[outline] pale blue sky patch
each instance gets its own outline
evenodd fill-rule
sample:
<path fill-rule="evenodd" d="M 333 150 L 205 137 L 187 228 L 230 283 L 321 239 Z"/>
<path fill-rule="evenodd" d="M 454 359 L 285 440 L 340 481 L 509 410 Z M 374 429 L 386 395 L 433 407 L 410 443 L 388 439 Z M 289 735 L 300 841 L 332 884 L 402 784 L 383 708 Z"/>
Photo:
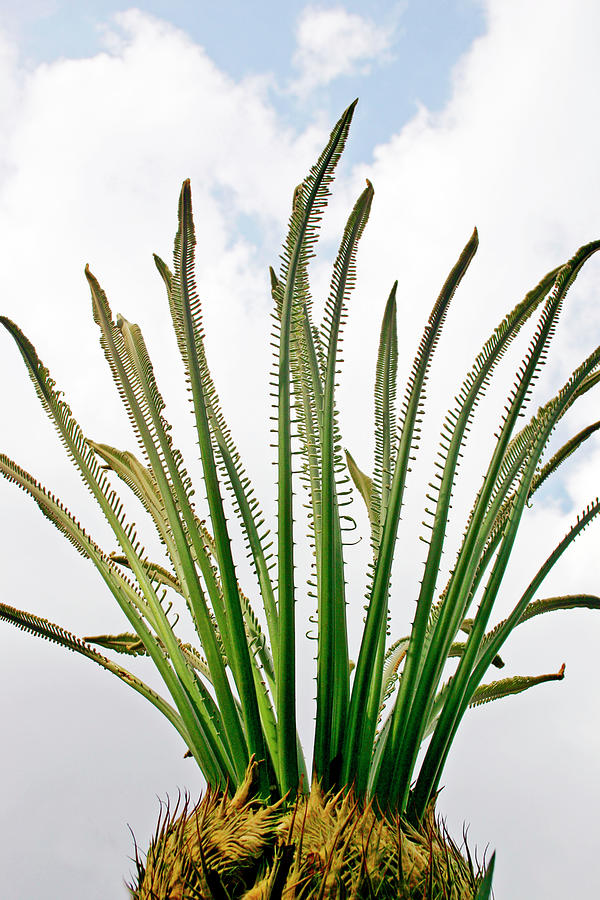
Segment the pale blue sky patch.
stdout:
<path fill-rule="evenodd" d="M 139 4 L 101 0 L 82 3 L 77 0 L 4 0 L 0 7 L 0 23 L 19 45 L 21 61 L 27 68 L 62 57 L 77 58 L 90 56 L 105 48 L 106 30 L 115 30 L 114 14 L 135 6 L 180 28 L 205 49 L 216 66 L 237 80 L 251 75 L 268 76 L 272 86 L 272 102 L 283 120 L 300 127 L 310 120 L 316 104 L 332 119 L 356 97 L 360 98 L 362 112 L 348 148 L 348 161 L 369 158 L 374 145 L 390 138 L 393 120 L 395 130 L 413 115 L 418 103 L 436 111 L 450 96 L 452 68 L 486 24 L 480 0 L 402 0 L 398 2 L 351 0 L 345 3 L 307 3 L 301 0 L 279 3 L 272 0 L 225 0 L 219 3 L 184 0 L 145 0 Z M 323 81 L 325 49 L 322 44 L 307 51 L 308 23 L 316 15 L 333 26 L 333 35 L 342 36 L 353 46 L 342 53 L 334 46 L 328 76 Z M 338 29 L 332 20 L 336 14 L 346 17 L 346 28 Z M 319 61 L 319 78 L 307 71 L 306 66 Z M 302 46 L 302 28 L 306 39 Z"/>

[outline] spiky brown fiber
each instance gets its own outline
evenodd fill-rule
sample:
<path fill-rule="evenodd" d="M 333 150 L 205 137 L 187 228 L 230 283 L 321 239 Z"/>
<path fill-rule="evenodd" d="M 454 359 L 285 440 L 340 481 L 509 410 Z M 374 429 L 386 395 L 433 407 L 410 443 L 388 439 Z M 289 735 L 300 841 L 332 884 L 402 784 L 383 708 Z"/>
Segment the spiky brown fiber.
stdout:
<path fill-rule="evenodd" d="M 356 900 L 469 900 L 474 897 L 480 877 L 474 870 L 469 854 L 466 860 L 430 811 L 418 831 L 399 820 L 379 815 L 371 804 L 363 808 L 355 799 L 351 790 L 325 796 L 315 782 L 308 796 L 299 796 L 295 803 L 267 805 L 254 797 L 255 770 L 250 766 L 245 782 L 232 797 L 209 790 L 193 810 L 185 800 L 182 809 L 165 809 L 144 863 L 137 857 L 137 883 L 130 886 L 132 900 Z"/>

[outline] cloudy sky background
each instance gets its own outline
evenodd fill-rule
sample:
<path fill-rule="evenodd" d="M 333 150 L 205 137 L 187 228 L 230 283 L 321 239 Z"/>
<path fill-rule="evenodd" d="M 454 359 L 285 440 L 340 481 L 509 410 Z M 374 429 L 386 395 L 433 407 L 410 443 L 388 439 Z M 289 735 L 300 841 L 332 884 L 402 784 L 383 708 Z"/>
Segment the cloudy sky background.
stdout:
<path fill-rule="evenodd" d="M 400 376 L 407 375 L 430 306 L 475 224 L 481 247 L 454 301 L 431 376 L 422 454 L 409 485 L 395 577 L 394 635 L 406 633 L 424 556 L 418 539 L 426 481 L 430 480 L 440 422 L 477 350 L 503 316 L 544 273 L 600 234 L 600 130 L 598 118 L 600 7 L 591 0 L 537 2 L 533 0 L 432 0 L 426 3 L 273 4 L 154 2 L 130 10 L 109 0 L 93 3 L 0 0 L 0 308 L 32 339 L 90 438 L 135 450 L 91 318 L 83 267 L 87 261 L 107 291 L 113 310 L 142 325 L 180 446 L 195 460 L 192 429 L 167 307 L 151 253 L 170 259 L 179 186 L 191 177 L 198 239 L 198 281 L 204 302 L 209 356 L 222 403 L 265 508 L 275 509 L 268 427 L 269 316 L 268 263 L 276 264 L 294 188 L 317 156 L 336 118 L 355 96 L 361 97 L 312 276 L 317 306 L 327 292 L 328 271 L 346 215 L 368 176 L 375 186 L 374 208 L 359 256 L 359 285 L 351 301 L 339 398 L 344 441 L 365 470 L 371 466 L 372 381 L 381 313 L 392 282 L 399 277 Z M 144 849 L 156 822 L 159 799 L 186 788 L 196 797 L 202 782 L 172 729 L 134 693 L 93 665 L 4 625 L 0 629 L 0 689 L 2 794 L 0 856 L 4 895 L 14 900 L 123 897 L 133 845 L 127 822 Z M 554 672 L 566 661 L 567 679 L 471 712 L 455 742 L 438 807 L 456 838 L 468 822 L 471 846 L 497 848 L 496 897 L 517 900 L 595 895 L 600 742 L 597 657 L 600 618 L 590 611 L 554 614 L 522 626 L 504 650 L 508 673 Z M 97 576 L 22 493 L 5 483 L 1 486 L 3 601 L 43 615 L 80 635 L 123 630 L 123 618 Z M 67 460 L 41 408 L 11 338 L 4 334 L 0 356 L 3 416 L 1 448 L 57 493 L 108 551 L 115 543 Z M 600 445 L 593 440 L 538 497 L 524 522 L 512 572 L 498 601 L 500 619 L 600 485 Z M 600 342 L 600 258 L 591 260 L 572 290 L 531 410 L 560 388 L 574 367 Z M 526 334 L 499 372 L 499 389 L 490 392 L 460 473 L 464 491 L 455 500 L 446 565 L 450 567 L 465 512 L 480 481 L 492 433 L 527 340 Z M 547 581 L 539 595 L 599 591 L 597 523 L 586 530 Z M 359 625 L 367 545 L 366 517 L 357 498 L 354 509 L 364 540 L 352 552 L 350 597 Z M 597 395 L 581 399 L 557 433 L 555 445 L 597 418 Z M 310 734 L 312 685 L 304 683 L 300 711 L 303 733 Z M 310 671 L 312 647 L 300 639 L 303 675 Z M 299 638 L 313 609 L 301 594 Z"/>

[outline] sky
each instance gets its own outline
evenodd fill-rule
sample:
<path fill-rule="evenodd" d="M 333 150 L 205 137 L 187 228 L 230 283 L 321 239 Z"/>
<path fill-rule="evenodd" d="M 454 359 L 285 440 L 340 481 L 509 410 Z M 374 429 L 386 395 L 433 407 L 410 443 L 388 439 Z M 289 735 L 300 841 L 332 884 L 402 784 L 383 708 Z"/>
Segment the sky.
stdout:
<path fill-rule="evenodd" d="M 498 322 L 549 269 L 569 259 L 579 246 L 599 236 L 600 191 L 598 102 L 600 9 L 594 0 L 546 1 L 508 0 L 447 0 L 334 3 L 142 3 L 135 8 L 113 2 L 0 1 L 0 307 L 29 336 L 91 439 L 136 449 L 98 342 L 83 271 L 87 262 L 107 292 L 113 310 L 142 325 L 179 445 L 194 469 L 196 454 L 176 346 L 152 252 L 170 259 L 180 182 L 191 178 L 198 241 L 197 274 L 206 323 L 207 351 L 224 410 L 264 508 L 274 511 L 274 486 L 269 443 L 269 264 L 277 265 L 294 188 L 305 175 L 345 106 L 360 98 L 311 275 L 316 308 L 322 303 L 344 220 L 368 177 L 376 189 L 372 213 L 359 253 L 358 283 L 350 304 L 339 393 L 343 440 L 364 470 L 372 466 L 372 394 L 377 341 L 383 307 L 394 279 L 399 279 L 400 384 L 406 376 L 436 294 L 476 224 L 481 246 L 455 298 L 430 376 L 421 454 L 415 464 L 399 536 L 392 602 L 392 636 L 407 633 L 423 559 L 418 536 L 442 420 L 477 352 Z M 133 870 L 131 830 L 145 849 L 158 818 L 159 800 L 183 790 L 197 797 L 203 782 L 173 731 L 150 706 L 86 660 L 0 625 L 3 803 L 0 812 L 0 862 L 5 896 L 14 900 L 127 897 L 124 881 Z M 600 616 L 589 610 L 554 614 L 523 625 L 505 647 L 506 673 L 534 674 L 566 668 L 565 680 L 471 711 L 462 724 L 444 775 L 438 810 L 457 840 L 468 824 L 470 848 L 497 850 L 496 897 L 516 900 L 594 895 L 598 888 L 593 861 L 598 835 L 600 733 L 596 659 Z M 123 631 L 121 615 L 94 572 L 19 490 L 0 484 L 3 601 L 51 619 L 79 635 Z M 3 413 L 1 448 L 55 492 L 102 546 L 112 550 L 115 543 L 44 416 L 11 338 L 4 334 L 0 356 Z M 526 514 L 495 618 L 499 619 L 600 486 L 600 444 L 593 440 L 567 463 Z M 591 259 L 572 288 L 530 411 L 555 394 L 578 363 L 600 343 L 600 258 Z M 515 370 L 529 342 L 527 333 L 506 359 L 479 415 L 459 475 L 444 566 L 450 566 Z M 591 524 L 552 573 L 538 596 L 600 592 L 597 557 L 600 522 Z M 354 510 L 362 542 L 349 550 L 349 595 L 356 648 L 368 549 L 366 516 L 357 497 Z M 310 745 L 313 649 L 303 640 L 304 624 L 299 629 L 301 726 Z M 597 398 L 587 394 L 560 424 L 553 448 L 596 418 Z M 301 595 L 297 615 L 309 628 L 310 602 Z"/>

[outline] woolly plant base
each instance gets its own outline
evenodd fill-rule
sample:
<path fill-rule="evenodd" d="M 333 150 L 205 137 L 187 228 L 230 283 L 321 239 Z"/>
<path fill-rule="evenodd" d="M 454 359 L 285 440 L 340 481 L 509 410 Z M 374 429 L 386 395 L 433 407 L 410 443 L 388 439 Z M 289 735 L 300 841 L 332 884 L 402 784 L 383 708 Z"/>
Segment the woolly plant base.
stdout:
<path fill-rule="evenodd" d="M 357 803 L 350 791 L 325 796 L 315 784 L 309 796 L 299 796 L 295 804 L 266 805 L 254 797 L 254 771 L 250 769 L 244 783 L 233 796 L 209 790 L 192 810 L 186 799 L 181 810 L 165 808 L 144 864 L 136 853 L 137 876 L 130 888 L 132 900 L 309 900 L 358 900 L 374 898 L 401 900 L 470 900 L 475 897 L 482 873 L 475 871 L 469 852 L 465 858 L 430 811 L 418 831 L 395 818 L 376 815 L 372 805 L 364 807 Z"/>

